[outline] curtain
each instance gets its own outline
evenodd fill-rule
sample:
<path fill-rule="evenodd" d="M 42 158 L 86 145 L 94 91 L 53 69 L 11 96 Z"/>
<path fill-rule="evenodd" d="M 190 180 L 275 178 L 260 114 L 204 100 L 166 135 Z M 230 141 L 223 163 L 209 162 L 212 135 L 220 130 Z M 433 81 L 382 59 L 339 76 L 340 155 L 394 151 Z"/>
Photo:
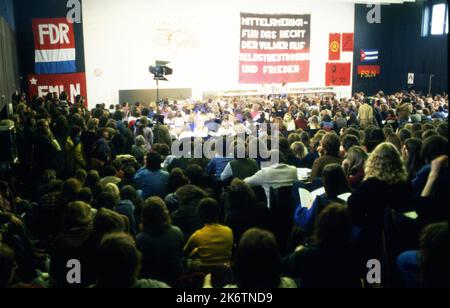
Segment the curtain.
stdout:
<path fill-rule="evenodd" d="M 6 21 L 3 17 L 0 17 L 0 112 L 6 104 L 11 102 L 11 99 L 14 93 L 20 89 L 17 52 L 16 37 L 15 32 L 11 29 Z"/>

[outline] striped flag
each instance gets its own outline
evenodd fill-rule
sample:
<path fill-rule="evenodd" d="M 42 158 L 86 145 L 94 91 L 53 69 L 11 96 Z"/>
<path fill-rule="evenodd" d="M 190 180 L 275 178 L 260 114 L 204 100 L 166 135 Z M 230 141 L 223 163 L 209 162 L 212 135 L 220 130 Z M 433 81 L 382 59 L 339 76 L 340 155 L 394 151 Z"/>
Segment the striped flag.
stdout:
<path fill-rule="evenodd" d="M 379 51 L 374 49 L 362 49 L 361 52 L 361 62 L 364 63 L 369 63 L 378 62 L 379 55 Z"/>
<path fill-rule="evenodd" d="M 75 38 L 73 24 L 69 23 L 66 18 L 51 18 L 49 19 L 33 19 L 32 23 L 34 36 L 35 52 L 35 70 L 37 74 L 49 74 L 72 73 L 76 72 L 76 59 Z"/>

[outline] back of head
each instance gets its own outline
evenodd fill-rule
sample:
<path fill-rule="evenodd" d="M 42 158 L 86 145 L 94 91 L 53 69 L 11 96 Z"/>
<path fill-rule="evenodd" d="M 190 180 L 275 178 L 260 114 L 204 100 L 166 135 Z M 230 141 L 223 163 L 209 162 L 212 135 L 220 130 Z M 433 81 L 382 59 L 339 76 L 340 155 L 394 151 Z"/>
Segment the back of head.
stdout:
<path fill-rule="evenodd" d="M 117 199 L 114 195 L 113 193 L 104 191 L 99 194 L 96 200 L 96 208 L 106 208 L 112 210 L 117 206 Z"/>
<path fill-rule="evenodd" d="M 146 200 L 142 210 L 142 220 L 144 231 L 150 234 L 156 235 L 160 233 L 170 226 L 171 222 L 170 215 L 164 202 L 160 197 L 151 197 Z"/>
<path fill-rule="evenodd" d="M 407 175 L 406 168 L 401 158 L 400 153 L 395 146 L 390 143 L 385 142 L 378 145 L 370 155 L 366 163 L 365 172 L 365 179 L 375 178 L 390 185 L 392 184 L 403 183 L 407 181 Z"/>
<path fill-rule="evenodd" d="M 435 135 L 423 140 L 422 148 L 421 153 L 422 151 L 422 157 L 427 161 L 425 162 L 430 163 L 436 158 L 443 155 L 448 155 L 448 139 L 444 137 Z"/>
<path fill-rule="evenodd" d="M 334 133 L 328 133 L 323 136 L 321 143 L 322 148 L 326 155 L 328 155 L 337 157 L 339 156 L 340 142 L 340 138 Z"/>
<path fill-rule="evenodd" d="M 351 241 L 352 223 L 350 214 L 346 206 L 339 204 L 330 204 L 320 213 L 315 230 L 315 234 L 314 237 L 317 244 L 335 247 L 341 247 L 346 245 Z"/>
<path fill-rule="evenodd" d="M 94 219 L 93 226 L 93 231 L 92 235 L 98 242 L 104 235 L 117 232 L 125 232 L 126 227 L 122 218 L 119 214 L 114 211 L 105 208 L 101 208 L 97 213 Z"/>
<path fill-rule="evenodd" d="M 378 145 L 384 142 L 385 138 L 383 131 L 381 129 L 373 127 L 370 127 L 365 130 L 365 135 L 364 144 L 366 147 L 369 153 L 373 151 Z"/>
<path fill-rule="evenodd" d="M 161 169 L 162 159 L 161 155 L 157 152 L 156 151 L 152 151 L 148 153 L 146 161 L 146 168 L 151 171 L 155 172 L 160 170 Z"/>
<path fill-rule="evenodd" d="M 220 215 L 220 208 L 218 203 L 215 199 L 211 198 L 205 198 L 200 201 L 198 209 L 198 213 L 200 218 L 204 224 L 214 224 L 219 223 Z"/>
<path fill-rule="evenodd" d="M 344 167 L 345 165 L 345 172 L 349 175 L 355 175 L 358 171 L 363 170 L 364 170 L 365 162 L 367 161 L 368 155 L 362 147 L 358 146 L 354 146 L 349 149 L 346 153 Z"/>
<path fill-rule="evenodd" d="M 92 191 L 89 187 L 84 187 L 79 191 L 78 196 L 79 201 L 82 201 L 88 204 L 91 204 L 93 196 Z"/>
<path fill-rule="evenodd" d="M 103 237 L 97 249 L 96 258 L 97 287 L 104 288 L 126 288 L 131 286 L 135 281 L 139 271 L 142 257 L 138 250 L 136 249 L 135 244 L 131 236 L 125 233 L 112 233 Z"/>
<path fill-rule="evenodd" d="M 204 179 L 204 171 L 202 167 L 200 165 L 196 164 L 191 164 L 187 167 L 186 172 L 186 174 L 190 182 L 194 185 L 203 185 Z"/>
<path fill-rule="evenodd" d="M 77 228 L 86 227 L 92 222 L 91 209 L 90 205 L 84 202 L 80 201 L 76 201 L 74 202 L 68 203 L 64 209 L 63 222 L 64 228 L 68 230 L 70 229 Z"/>
<path fill-rule="evenodd" d="M 246 231 L 242 236 L 236 251 L 235 261 L 233 270 L 237 280 L 237 284 L 239 288 L 277 288 L 280 282 L 281 260 L 276 240 L 273 234 L 267 231 L 255 228 L 253 228 Z"/>
<path fill-rule="evenodd" d="M 399 136 L 395 134 L 391 134 L 386 137 L 386 142 L 393 144 L 400 152 L 402 148 L 402 142 Z"/>
<path fill-rule="evenodd" d="M 347 134 L 342 140 L 342 146 L 346 152 L 352 147 L 354 146 L 358 146 L 360 145 L 360 141 L 359 140 L 356 136 L 349 134 Z"/>
<path fill-rule="evenodd" d="M 411 132 L 407 129 L 404 128 L 400 130 L 398 134 L 402 144 L 404 144 L 404 143 L 407 139 L 411 138 Z"/>
<path fill-rule="evenodd" d="M 339 195 L 350 191 L 349 185 L 345 174 L 343 169 L 341 165 L 337 164 L 329 164 L 324 167 L 322 174 L 322 178 L 323 184 L 326 194 L 328 198 L 335 198 Z"/>
<path fill-rule="evenodd" d="M 137 195 L 136 189 L 133 187 L 129 185 L 127 185 L 123 187 L 122 188 L 120 191 L 120 196 L 121 200 L 129 200 L 133 201 L 136 199 Z"/>

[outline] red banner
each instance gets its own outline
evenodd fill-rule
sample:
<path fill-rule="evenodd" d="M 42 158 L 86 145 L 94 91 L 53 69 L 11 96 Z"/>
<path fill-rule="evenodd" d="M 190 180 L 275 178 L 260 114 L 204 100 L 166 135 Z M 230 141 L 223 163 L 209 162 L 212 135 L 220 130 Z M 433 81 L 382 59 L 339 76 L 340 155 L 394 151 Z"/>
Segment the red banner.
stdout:
<path fill-rule="evenodd" d="M 74 31 L 73 24 L 69 23 L 66 18 L 51 18 L 47 19 L 32 19 L 32 26 L 34 37 L 34 45 L 36 50 L 43 50 L 66 49 L 75 48 L 75 44 Z"/>
<path fill-rule="evenodd" d="M 370 78 L 378 76 L 380 73 L 380 66 L 378 65 L 359 65 L 357 68 L 358 72 L 358 76 L 359 74 L 361 78 Z"/>
<path fill-rule="evenodd" d="M 351 86 L 351 63 L 326 63 L 326 80 L 325 82 L 326 86 Z"/>
<path fill-rule="evenodd" d="M 87 97 L 87 93 L 86 80 L 85 73 L 76 73 L 74 74 L 64 74 L 42 75 L 37 75 L 33 74 L 28 76 L 29 92 L 31 97 L 36 96 L 41 97 L 45 97 L 49 93 L 57 93 L 59 96 L 63 91 L 68 95 L 68 100 L 73 103 L 77 95 Z M 87 99 L 85 103 L 87 104 Z"/>
<path fill-rule="evenodd" d="M 256 84 L 288 83 L 305 82 L 309 81 L 310 55 L 310 27 L 311 15 L 307 14 L 303 15 L 299 15 L 285 14 L 281 15 L 273 14 L 263 14 L 241 13 L 240 55 L 239 64 L 239 83 Z"/>
<path fill-rule="evenodd" d="M 352 33 L 343 33 L 342 36 L 342 51 L 345 52 L 353 52 L 354 48 L 354 34 Z"/>
<path fill-rule="evenodd" d="M 341 42 L 341 34 L 337 33 L 331 33 L 329 36 L 329 60 L 333 61 L 338 60 L 340 60 Z"/>

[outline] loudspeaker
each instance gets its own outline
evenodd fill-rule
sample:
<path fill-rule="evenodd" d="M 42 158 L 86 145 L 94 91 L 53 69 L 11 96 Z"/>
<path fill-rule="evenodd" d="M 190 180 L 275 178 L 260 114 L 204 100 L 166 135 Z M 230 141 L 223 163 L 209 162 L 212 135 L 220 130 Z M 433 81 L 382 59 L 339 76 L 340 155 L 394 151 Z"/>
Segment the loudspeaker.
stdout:
<path fill-rule="evenodd" d="M 11 126 L 0 126 L 0 163 L 9 163 L 13 164 L 18 161 L 18 157 L 16 139 L 16 132 L 15 128 L 12 124 Z"/>

